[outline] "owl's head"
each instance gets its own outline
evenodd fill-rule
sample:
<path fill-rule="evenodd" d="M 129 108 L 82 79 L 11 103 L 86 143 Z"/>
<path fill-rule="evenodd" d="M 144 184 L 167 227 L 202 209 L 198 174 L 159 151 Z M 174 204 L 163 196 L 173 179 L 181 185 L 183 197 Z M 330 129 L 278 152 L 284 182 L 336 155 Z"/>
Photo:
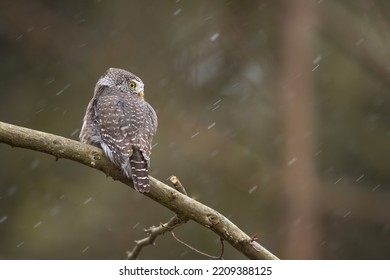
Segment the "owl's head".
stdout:
<path fill-rule="evenodd" d="M 104 86 L 113 87 L 117 87 L 123 92 L 134 94 L 138 95 L 140 98 L 144 98 L 144 85 L 141 79 L 135 75 L 125 70 L 117 68 L 109 68 L 101 77 L 97 83 L 95 89 L 95 93 L 97 93 L 99 88 Z"/>

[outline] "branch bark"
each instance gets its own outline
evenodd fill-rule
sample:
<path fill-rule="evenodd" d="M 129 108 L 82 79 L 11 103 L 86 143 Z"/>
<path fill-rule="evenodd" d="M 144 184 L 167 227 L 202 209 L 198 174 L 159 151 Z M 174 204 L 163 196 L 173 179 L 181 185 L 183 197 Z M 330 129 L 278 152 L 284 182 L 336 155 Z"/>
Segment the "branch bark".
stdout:
<path fill-rule="evenodd" d="M 158 180 L 150 176 L 151 191 L 143 194 L 174 212 L 182 219 L 190 219 L 207 228 L 213 231 L 248 258 L 253 259 L 279 259 L 251 238 L 223 215 L 211 208 L 189 197 L 184 195 Z M 59 136 L 39 131 L 0 122 L 0 142 L 6 143 L 13 147 L 19 147 L 46 153 L 54 156 L 58 159 L 63 158 L 75 161 L 104 172 L 107 175 L 133 188 L 132 181 L 125 177 L 119 169 L 106 159 L 101 149 Z"/>

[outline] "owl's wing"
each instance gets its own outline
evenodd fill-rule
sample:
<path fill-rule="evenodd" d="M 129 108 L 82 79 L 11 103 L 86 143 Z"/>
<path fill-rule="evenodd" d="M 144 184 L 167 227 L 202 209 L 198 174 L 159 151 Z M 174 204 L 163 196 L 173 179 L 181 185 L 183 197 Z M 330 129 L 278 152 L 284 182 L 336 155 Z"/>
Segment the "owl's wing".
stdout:
<path fill-rule="evenodd" d="M 152 139 L 156 132 L 158 123 L 157 116 L 154 110 L 150 105 L 150 104 L 143 100 L 141 100 L 142 104 L 143 124 L 140 128 L 138 135 L 137 135 L 140 140 L 140 149 L 144 157 L 147 161 L 149 166 L 150 162 L 151 150 Z"/>
<path fill-rule="evenodd" d="M 127 95 L 128 98 L 123 98 L 123 94 L 120 90 L 113 88 L 106 88 L 100 97 L 96 100 L 96 104 L 94 112 L 96 125 L 101 137 L 101 145 L 107 156 L 114 162 L 120 166 L 125 167 L 128 163 L 129 158 L 132 154 L 133 150 L 133 142 L 136 137 L 137 131 L 137 116 L 133 113 L 137 111 L 136 104 L 132 101 L 131 96 Z"/>

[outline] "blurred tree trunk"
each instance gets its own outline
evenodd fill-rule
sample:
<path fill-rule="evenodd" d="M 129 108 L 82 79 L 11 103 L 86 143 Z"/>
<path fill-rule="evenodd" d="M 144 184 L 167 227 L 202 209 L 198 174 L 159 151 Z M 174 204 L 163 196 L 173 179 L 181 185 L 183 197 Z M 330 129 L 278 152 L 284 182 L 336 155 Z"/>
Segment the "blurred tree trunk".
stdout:
<path fill-rule="evenodd" d="M 283 210 L 282 224 L 285 231 L 282 257 L 289 259 L 316 259 L 321 257 L 319 252 L 320 242 L 320 232 L 318 216 L 318 184 L 313 157 L 314 140 L 312 102 L 312 74 L 311 37 L 314 26 L 314 20 L 313 2 L 302 0 L 294 1 L 282 0 L 281 29 L 281 47 L 279 71 L 280 100 L 283 140 L 283 153 L 282 158 L 283 162 L 282 177 Z"/>

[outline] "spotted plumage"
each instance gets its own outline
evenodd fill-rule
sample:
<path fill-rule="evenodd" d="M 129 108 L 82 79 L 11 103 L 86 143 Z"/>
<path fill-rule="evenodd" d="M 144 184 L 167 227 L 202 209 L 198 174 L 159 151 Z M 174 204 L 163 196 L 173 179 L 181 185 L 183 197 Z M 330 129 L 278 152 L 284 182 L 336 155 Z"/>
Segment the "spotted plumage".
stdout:
<path fill-rule="evenodd" d="M 150 165 L 151 147 L 152 140 L 157 128 L 157 117 L 155 111 L 144 99 L 144 85 L 141 79 L 131 73 L 121 69 L 113 68 L 109 68 L 106 72 L 99 80 L 96 85 L 93 97 L 88 105 L 80 135 L 81 142 L 101 147 L 109 160 L 122 169 L 124 173 L 128 178 L 132 178 L 135 189 L 140 192 L 148 192 L 150 189 L 148 174 L 148 169 Z"/>

